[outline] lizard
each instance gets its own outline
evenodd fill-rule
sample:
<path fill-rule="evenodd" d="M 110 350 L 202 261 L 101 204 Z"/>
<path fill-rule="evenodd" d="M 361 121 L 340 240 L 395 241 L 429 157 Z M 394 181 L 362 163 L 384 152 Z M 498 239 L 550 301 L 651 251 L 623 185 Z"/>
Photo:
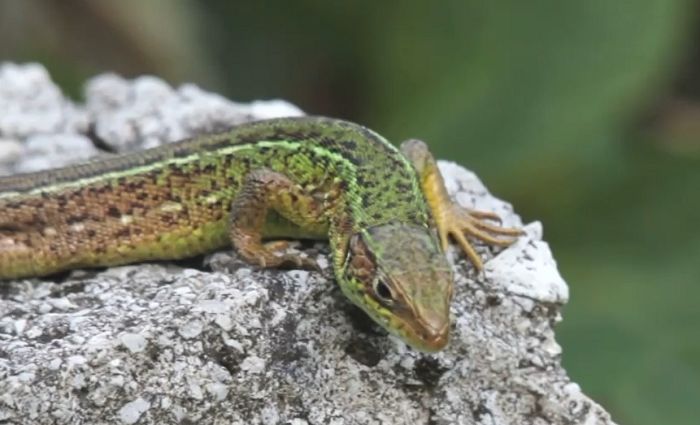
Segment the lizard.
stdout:
<path fill-rule="evenodd" d="M 343 293 L 381 326 L 417 350 L 436 353 L 448 344 L 454 277 L 445 255 L 450 237 L 454 238 L 478 271 L 484 265 L 468 238 L 499 246 L 510 246 L 522 232 L 518 229 L 501 227 L 498 214 L 464 208 L 450 199 L 435 159 L 424 142 L 414 139 L 402 143 L 399 149 L 375 132 L 352 122 L 323 117 L 306 116 L 264 120 L 242 124 L 222 133 L 202 135 L 139 152 L 127 153 L 57 169 L 0 177 L 0 280 L 43 276 L 77 268 L 102 267 L 154 260 L 172 260 L 195 256 L 230 246 L 248 263 L 262 267 L 319 268 L 314 259 L 288 249 L 293 239 L 328 239 L 333 274 Z"/>

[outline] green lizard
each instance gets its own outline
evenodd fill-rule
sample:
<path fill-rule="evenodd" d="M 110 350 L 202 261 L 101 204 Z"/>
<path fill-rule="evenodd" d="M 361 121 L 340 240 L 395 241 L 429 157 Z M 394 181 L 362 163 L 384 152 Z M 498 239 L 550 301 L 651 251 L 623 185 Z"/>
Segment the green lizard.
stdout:
<path fill-rule="evenodd" d="M 499 220 L 495 213 L 466 210 L 449 200 L 437 164 L 422 141 L 405 141 L 400 151 L 377 134 L 357 124 L 321 117 L 303 117 L 266 120 L 240 125 L 225 133 L 201 136 L 141 152 L 127 154 L 60 169 L 0 178 L 0 279 L 40 276 L 80 267 L 105 266 L 160 259 L 176 259 L 205 253 L 231 244 L 246 261 L 262 267 L 316 267 L 313 259 L 287 251 L 288 243 L 280 238 L 327 238 L 330 242 L 334 274 L 344 294 L 383 327 L 420 351 L 438 351 L 446 345 L 449 334 L 449 307 L 453 290 L 453 276 L 444 254 L 450 234 L 460 245 L 478 270 L 483 264 L 465 236 L 471 236 L 491 244 L 507 246 L 522 232 L 489 224 L 487 220 Z"/>

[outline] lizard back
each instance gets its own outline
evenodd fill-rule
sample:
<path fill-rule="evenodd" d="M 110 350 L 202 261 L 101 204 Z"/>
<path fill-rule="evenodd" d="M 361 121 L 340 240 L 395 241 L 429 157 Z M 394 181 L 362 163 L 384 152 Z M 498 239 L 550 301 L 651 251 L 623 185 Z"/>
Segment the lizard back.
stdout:
<path fill-rule="evenodd" d="M 357 124 L 322 117 L 300 117 L 275 119 L 243 124 L 223 133 L 201 136 L 140 152 L 126 154 L 54 170 L 0 178 L 0 277 L 48 273 L 72 267 L 121 264 L 136 261 L 179 258 L 200 254 L 229 244 L 226 229 L 228 210 L 246 175 L 253 169 L 264 167 L 280 172 L 311 192 L 322 196 L 335 187 L 348 206 L 354 226 L 364 228 L 394 220 L 426 225 L 429 214 L 413 168 L 399 152 L 379 135 Z"/>

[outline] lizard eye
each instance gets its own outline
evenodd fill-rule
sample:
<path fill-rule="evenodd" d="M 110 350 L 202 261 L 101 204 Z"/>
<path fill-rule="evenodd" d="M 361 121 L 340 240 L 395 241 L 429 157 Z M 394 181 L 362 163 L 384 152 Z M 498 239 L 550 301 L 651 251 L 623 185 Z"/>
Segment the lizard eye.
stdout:
<path fill-rule="evenodd" d="M 375 279 L 373 287 L 374 293 L 379 297 L 382 302 L 389 304 L 393 302 L 392 293 L 388 285 L 380 279 Z"/>

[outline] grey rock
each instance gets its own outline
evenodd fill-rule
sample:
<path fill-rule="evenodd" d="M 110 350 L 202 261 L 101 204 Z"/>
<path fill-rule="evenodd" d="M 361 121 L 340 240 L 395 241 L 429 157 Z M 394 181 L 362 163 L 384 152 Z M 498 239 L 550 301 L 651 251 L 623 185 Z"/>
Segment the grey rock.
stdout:
<path fill-rule="evenodd" d="M 485 272 L 478 275 L 455 247 L 448 252 L 456 277 L 452 340 L 445 351 L 432 355 L 419 354 L 383 332 L 345 299 L 334 281 L 327 260 L 319 272 L 252 269 L 228 251 L 211 254 L 201 269 L 166 263 L 133 265 L 98 271 L 76 271 L 59 281 L 28 279 L 0 283 L 0 422 L 23 424 L 167 424 L 171 423 L 258 424 L 612 424 L 609 415 L 569 379 L 561 365 L 562 350 L 555 340 L 554 325 L 561 320 L 560 309 L 568 299 L 568 288 L 558 272 L 539 223 L 529 223 L 521 240 L 504 251 L 478 246 L 486 262 Z M 89 82 L 86 111 L 106 139 L 131 150 L 143 136 L 156 145 L 174 136 L 196 134 L 247 114 L 259 117 L 298 111 L 275 103 L 242 107 L 243 115 L 232 114 L 237 105 L 188 85 L 176 91 L 152 76 L 128 81 L 112 75 L 98 77 Z M 508 225 L 522 225 L 510 205 L 491 196 L 476 176 L 453 163 L 440 163 L 451 195 L 465 206 L 497 211 Z M 49 130 L 39 121 L 32 127 L 25 116 L 16 115 L 17 122 L 5 119 L 0 128 L 23 128 L 22 132 L 0 135 L 24 141 L 41 134 L 45 144 L 60 143 L 70 122 L 55 122 Z M 50 85 L 38 84 L 36 97 L 52 97 L 60 110 L 66 103 Z M 36 66 L 11 68 L 16 72 L 38 73 Z M 0 89 L 0 106 L 9 102 L 3 98 L 12 88 Z M 326 244 L 317 244 L 319 258 L 327 254 Z"/>
<path fill-rule="evenodd" d="M 23 148 L 21 143 L 17 140 L 12 139 L 8 138 L 2 138 L 0 141 L 0 175 L 2 175 L 4 170 L 8 170 L 15 162 L 21 158 L 23 152 Z"/>
<path fill-rule="evenodd" d="M 193 84 L 185 84 L 178 89 L 174 89 L 161 80 L 150 76 L 139 77 L 132 81 L 128 81 L 116 75 L 110 74 L 93 78 L 86 84 L 86 103 L 88 112 L 94 121 L 96 135 L 103 141 L 117 151 L 126 151 L 157 146 L 161 144 L 183 139 L 193 135 L 223 130 L 240 123 L 256 119 L 301 115 L 303 111 L 284 101 L 254 102 L 250 104 L 241 104 L 232 102 L 219 95 L 205 92 Z"/>
<path fill-rule="evenodd" d="M 100 150 L 94 145 L 90 139 L 80 134 L 65 134 L 55 133 L 53 134 L 44 134 L 30 135 L 25 139 L 22 156 L 15 166 L 14 171 L 18 173 L 33 172 L 73 163 L 83 162 L 100 154 Z"/>
<path fill-rule="evenodd" d="M 10 63 L 0 63 L 0 136 L 5 137 L 24 138 L 31 134 L 79 132 L 87 129 L 88 120 L 85 112 L 63 96 L 60 90 L 51 80 L 45 68 L 38 64 L 18 65 Z"/>
<path fill-rule="evenodd" d="M 120 339 L 123 345 L 132 353 L 138 353 L 144 351 L 147 345 L 147 339 L 143 336 L 139 334 L 135 333 L 125 333 L 121 335 Z"/>
<path fill-rule="evenodd" d="M 119 411 L 119 416 L 122 423 L 127 424 L 134 424 L 138 422 L 140 418 L 150 407 L 150 403 L 142 398 L 139 398 L 124 405 Z"/>

